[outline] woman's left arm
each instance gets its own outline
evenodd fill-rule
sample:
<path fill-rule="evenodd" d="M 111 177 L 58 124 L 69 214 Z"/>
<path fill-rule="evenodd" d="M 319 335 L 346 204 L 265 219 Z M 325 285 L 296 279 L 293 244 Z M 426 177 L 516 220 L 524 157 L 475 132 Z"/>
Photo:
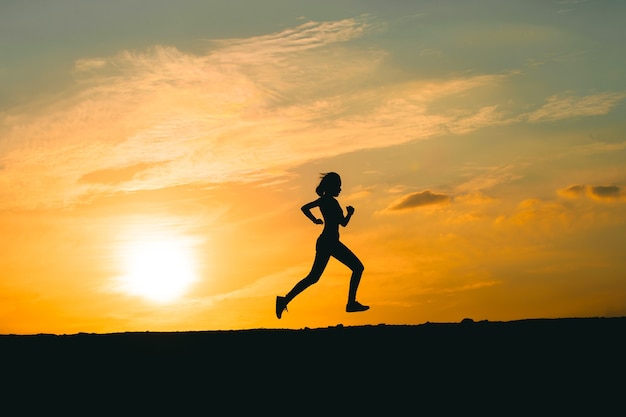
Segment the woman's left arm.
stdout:
<path fill-rule="evenodd" d="M 340 223 L 343 227 L 346 227 L 350 220 L 354 212 L 354 208 L 351 206 L 347 206 L 346 208 L 347 214 L 342 220 Z"/>

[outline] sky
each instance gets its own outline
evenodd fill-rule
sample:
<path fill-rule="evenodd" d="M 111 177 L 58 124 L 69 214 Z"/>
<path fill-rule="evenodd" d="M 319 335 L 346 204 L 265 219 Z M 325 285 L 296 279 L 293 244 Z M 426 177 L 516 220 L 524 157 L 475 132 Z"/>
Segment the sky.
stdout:
<path fill-rule="evenodd" d="M 442 322 L 626 315 L 626 101 L 625 2 L 615 0 L 468 1 L 140 0 L 71 0 L 37 1 L 2 0 L 0 8 L 0 334 L 292 328 Z M 295 298 L 278 321 L 274 302 L 309 272 L 321 227 L 304 217 L 299 207 L 317 198 L 314 190 L 324 172 L 338 172 L 342 179 L 341 206 L 354 205 L 355 213 L 340 238 L 363 262 L 365 269 L 357 297 L 370 311 L 345 313 L 350 270 L 332 259 L 320 281 Z"/>

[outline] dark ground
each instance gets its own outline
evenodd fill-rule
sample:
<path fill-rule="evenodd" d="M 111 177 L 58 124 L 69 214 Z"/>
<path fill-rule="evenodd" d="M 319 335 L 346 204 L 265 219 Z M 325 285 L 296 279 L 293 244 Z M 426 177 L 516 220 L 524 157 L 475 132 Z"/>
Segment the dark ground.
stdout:
<path fill-rule="evenodd" d="M 17 404 L 23 415 L 39 415 L 41 409 L 81 415 L 149 415 L 156 411 L 159 415 L 283 415 L 476 415 L 624 415 L 626 408 L 626 322 L 625 318 L 541 319 L 501 322 L 428 323 L 414 326 L 386 325 L 293 330 L 270 329 L 167 333 L 139 333 L 18 336 L 0 335 L 2 397 L 5 405 Z"/>

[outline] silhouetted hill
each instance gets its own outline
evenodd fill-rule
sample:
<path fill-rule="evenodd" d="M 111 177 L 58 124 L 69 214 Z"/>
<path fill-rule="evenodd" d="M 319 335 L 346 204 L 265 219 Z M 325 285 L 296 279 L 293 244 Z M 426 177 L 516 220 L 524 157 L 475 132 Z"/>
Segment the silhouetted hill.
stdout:
<path fill-rule="evenodd" d="M 114 409 L 124 414 L 156 412 L 186 415 L 199 411 L 204 415 L 274 414 L 278 415 L 323 414 L 446 415 L 473 412 L 496 415 L 562 415 L 571 411 L 600 416 L 622 402 L 624 387 L 626 318 L 575 318 L 571 319 L 541 319 L 501 322 L 428 323 L 414 326 L 385 325 L 292 330 L 268 329 L 166 333 L 154 332 L 103 334 L 0 336 L 0 350 L 4 364 L 2 372 L 4 401 L 15 400 L 27 407 L 44 404 L 48 407 L 61 404 L 65 410 L 87 405 L 90 409 L 85 414 Z"/>

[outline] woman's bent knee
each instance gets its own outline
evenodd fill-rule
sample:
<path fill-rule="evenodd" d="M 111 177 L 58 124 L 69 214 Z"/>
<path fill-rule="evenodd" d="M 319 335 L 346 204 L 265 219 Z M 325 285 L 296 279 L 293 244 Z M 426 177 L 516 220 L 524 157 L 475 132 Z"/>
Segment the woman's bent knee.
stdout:
<path fill-rule="evenodd" d="M 316 275 L 309 275 L 305 277 L 302 281 L 306 283 L 309 286 L 314 284 L 318 282 L 320 278 L 320 275 L 314 274 Z"/>

